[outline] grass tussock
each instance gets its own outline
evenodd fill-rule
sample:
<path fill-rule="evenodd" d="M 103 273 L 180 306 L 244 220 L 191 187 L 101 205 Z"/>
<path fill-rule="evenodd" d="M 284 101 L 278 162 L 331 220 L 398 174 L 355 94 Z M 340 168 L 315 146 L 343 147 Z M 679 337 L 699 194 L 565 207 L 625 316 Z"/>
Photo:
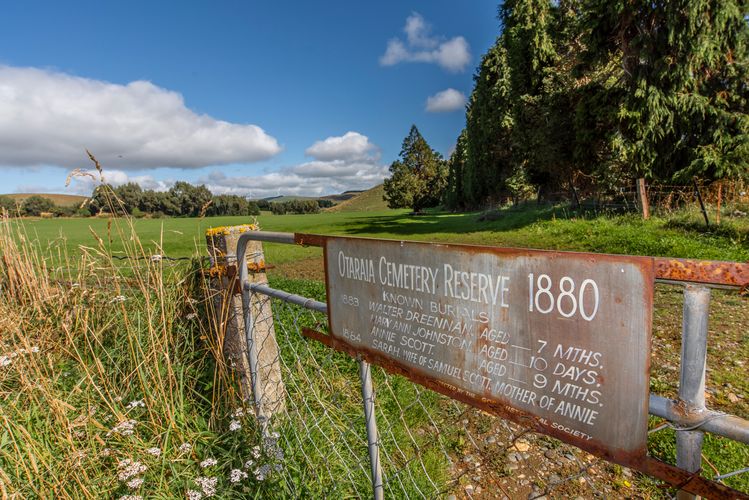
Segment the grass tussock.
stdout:
<path fill-rule="evenodd" d="M 202 297 L 208 296 L 199 264 L 174 266 L 147 256 L 127 219 L 113 221 L 107 235 L 96 235 L 97 246 L 83 247 L 75 257 L 68 254 L 64 242 L 43 248 L 18 225 L 5 220 L 0 223 L 0 282 L 3 288 L 0 303 L 0 497 L 5 498 L 90 498 L 138 496 L 195 497 L 216 493 L 225 498 L 262 492 L 272 481 L 256 481 L 254 471 L 262 460 L 256 449 L 252 467 L 245 465 L 258 438 L 240 406 L 231 376 L 221 362 L 221 339 L 216 338 L 215 320 Z M 124 262 L 113 260 L 106 241 L 119 238 L 129 259 Z"/>

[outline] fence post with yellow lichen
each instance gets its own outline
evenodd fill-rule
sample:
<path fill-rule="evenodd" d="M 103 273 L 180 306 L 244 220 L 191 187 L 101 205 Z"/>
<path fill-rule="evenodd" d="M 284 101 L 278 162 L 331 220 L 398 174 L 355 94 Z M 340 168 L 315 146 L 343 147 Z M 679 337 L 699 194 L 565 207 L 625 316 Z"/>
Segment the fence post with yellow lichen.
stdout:
<path fill-rule="evenodd" d="M 263 296 L 252 294 L 250 298 L 253 338 L 257 363 L 257 381 L 252 381 L 248 343 L 245 333 L 242 298 L 238 272 L 236 250 L 239 237 L 244 232 L 258 230 L 254 224 L 213 228 L 206 231 L 206 239 L 211 262 L 210 274 L 214 308 L 218 322 L 218 339 L 223 348 L 224 357 L 228 365 L 232 367 L 238 375 L 243 398 L 247 401 L 253 400 L 253 382 L 255 382 L 262 408 L 258 408 L 258 414 L 269 418 L 285 409 L 285 393 L 270 301 Z M 249 283 L 267 285 L 264 256 L 261 242 L 254 241 L 249 244 L 246 254 Z"/>

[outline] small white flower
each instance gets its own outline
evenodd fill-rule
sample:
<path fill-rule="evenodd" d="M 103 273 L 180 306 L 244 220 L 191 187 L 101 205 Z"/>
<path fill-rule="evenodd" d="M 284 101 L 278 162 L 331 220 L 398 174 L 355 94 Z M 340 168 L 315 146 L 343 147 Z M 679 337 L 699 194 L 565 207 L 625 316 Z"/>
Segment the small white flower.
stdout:
<path fill-rule="evenodd" d="M 115 296 L 111 301 L 110 299 L 110 303 L 121 303 L 127 300 L 127 298 L 126 297 L 122 295 L 117 295 L 119 296 Z"/>
<path fill-rule="evenodd" d="M 148 454 L 149 454 L 155 457 L 159 457 L 161 454 L 162 453 L 160 448 L 158 447 L 153 447 L 146 450 Z"/>
<path fill-rule="evenodd" d="M 139 407 L 145 407 L 145 404 L 143 400 L 133 400 L 126 405 L 126 409 L 130 410 Z"/>
<path fill-rule="evenodd" d="M 268 464 L 264 464 L 258 468 L 254 471 L 255 477 L 258 481 L 263 481 L 267 476 L 271 470 L 271 466 Z"/>
<path fill-rule="evenodd" d="M 134 428 L 137 423 L 135 420 L 129 419 L 131 420 L 127 420 L 119 422 L 111 431 L 107 433 L 107 437 L 113 434 L 119 434 L 123 436 L 129 436 L 134 434 Z"/>
<path fill-rule="evenodd" d="M 178 451 L 181 453 L 187 453 L 191 451 L 192 450 L 192 446 L 190 443 L 184 442 L 186 443 L 183 443 L 179 446 Z"/>
<path fill-rule="evenodd" d="M 186 493 L 187 499 L 190 500 L 198 500 L 202 499 L 202 495 L 203 496 L 201 492 L 196 490 L 188 489 Z"/>
<path fill-rule="evenodd" d="M 255 463 L 255 461 L 251 459 L 248 459 L 244 464 L 244 468 L 247 469 L 249 469 L 253 467 Z"/>
<path fill-rule="evenodd" d="M 242 426 L 240 422 L 237 420 L 232 420 L 230 423 L 229 430 L 233 432 L 236 431 L 240 430 Z"/>
<path fill-rule="evenodd" d="M 119 500 L 143 500 L 143 497 L 138 495 L 124 495 L 119 497 Z"/>
<path fill-rule="evenodd" d="M 195 313 L 190 313 L 185 316 L 185 317 L 187 320 L 191 320 L 197 317 L 197 314 Z"/>
<path fill-rule="evenodd" d="M 40 352 L 40 348 L 37 346 L 32 346 L 30 350 L 31 353 L 36 353 Z"/>
<path fill-rule="evenodd" d="M 246 414 L 245 409 L 241 407 L 240 407 L 236 409 L 231 413 L 232 418 L 236 418 L 235 419 L 244 417 Z"/>
<path fill-rule="evenodd" d="M 261 454 L 259 445 L 252 448 L 252 455 L 255 459 L 259 459 Z"/>
<path fill-rule="evenodd" d="M 119 461 L 118 466 L 118 479 L 123 482 L 127 481 L 132 478 L 146 471 L 147 467 L 138 461 L 133 461 L 129 459 L 124 459 Z"/>
<path fill-rule="evenodd" d="M 213 466 L 217 464 L 217 460 L 213 458 L 209 458 L 204 460 L 200 463 L 201 468 L 207 468 Z"/>
<path fill-rule="evenodd" d="M 8 356 L 2 355 L 4 356 L 0 356 L 0 367 L 5 367 L 11 364 L 12 360 Z"/>
<path fill-rule="evenodd" d="M 141 478 L 136 477 L 127 482 L 126 484 L 128 488 L 134 490 L 139 488 L 143 484 L 144 480 Z"/>
<path fill-rule="evenodd" d="M 116 396 L 114 399 L 115 402 L 120 402 L 124 399 L 120 396 Z"/>
<path fill-rule="evenodd" d="M 162 259 L 162 255 L 156 254 L 150 256 L 150 260 L 153 262 L 160 262 Z"/>
<path fill-rule="evenodd" d="M 217 477 L 198 477 L 194 480 L 201 488 L 205 496 L 208 497 L 215 495 L 216 491 L 216 487 L 218 479 Z"/>
<path fill-rule="evenodd" d="M 232 469 L 230 475 L 230 482 L 233 483 L 237 483 L 248 477 L 247 473 L 239 469 Z"/>
<path fill-rule="evenodd" d="M 105 449 L 101 450 L 100 455 L 102 457 L 108 457 L 111 455 L 112 451 L 110 448 L 103 448 Z"/>
<path fill-rule="evenodd" d="M 280 436 L 281 435 L 277 432 L 275 431 L 270 434 L 270 437 L 276 440 L 278 440 Z"/>

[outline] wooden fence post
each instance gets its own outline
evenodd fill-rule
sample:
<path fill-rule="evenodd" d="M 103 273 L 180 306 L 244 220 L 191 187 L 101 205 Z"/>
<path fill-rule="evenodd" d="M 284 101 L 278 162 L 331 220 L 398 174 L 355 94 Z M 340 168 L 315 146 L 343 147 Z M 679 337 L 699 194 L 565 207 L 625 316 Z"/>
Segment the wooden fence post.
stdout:
<path fill-rule="evenodd" d="M 650 216 L 649 202 L 646 189 L 645 179 L 640 177 L 637 181 L 637 196 L 638 203 L 643 219 L 647 220 Z"/>
<path fill-rule="evenodd" d="M 252 225 L 212 228 L 205 233 L 211 264 L 211 287 L 214 310 L 218 319 L 219 341 L 223 338 L 223 352 L 229 366 L 233 367 L 239 378 L 243 399 L 248 401 L 253 399 L 253 388 L 243 316 L 242 299 L 238 278 L 236 248 L 239 237 L 242 233 L 258 229 Z M 285 410 L 285 390 L 282 377 L 280 354 L 276 338 L 270 301 L 267 297 L 251 294 L 254 339 L 257 344 L 257 383 L 263 407 L 258 413 L 269 418 Z M 247 246 L 246 257 L 249 271 L 248 278 L 251 283 L 267 284 L 262 243 L 253 241 Z"/>

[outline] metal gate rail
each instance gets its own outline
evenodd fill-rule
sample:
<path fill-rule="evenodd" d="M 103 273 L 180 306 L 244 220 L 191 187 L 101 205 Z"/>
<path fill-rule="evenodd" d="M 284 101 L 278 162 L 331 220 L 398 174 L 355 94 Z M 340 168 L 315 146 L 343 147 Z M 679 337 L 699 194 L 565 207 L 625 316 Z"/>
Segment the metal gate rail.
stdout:
<path fill-rule="evenodd" d="M 710 288 L 744 290 L 749 286 L 749 264 L 688 259 L 653 258 L 657 283 L 684 286 L 684 306 L 679 388 L 679 396 L 676 400 L 653 394 L 649 395 L 649 414 L 666 419 L 676 432 L 677 463 L 676 467 L 647 456 L 641 464 L 628 465 L 680 489 L 678 498 L 694 498 L 694 494 L 718 498 L 749 498 L 746 494 L 700 476 L 703 434 L 707 432 L 749 445 L 749 420 L 733 415 L 707 408 L 704 399 Z M 328 314 L 327 304 L 263 285 L 248 282 L 248 269 L 245 255 L 248 242 L 254 241 L 313 246 L 324 246 L 325 236 L 291 233 L 254 231 L 241 234 L 237 247 L 237 257 L 245 314 L 249 314 L 249 293 L 257 293 L 322 313 Z M 383 498 L 383 482 L 379 454 L 379 441 L 374 412 L 374 394 L 369 363 L 342 340 L 317 338 L 331 347 L 356 356 L 358 360 L 366 425 L 374 498 Z M 248 346 L 252 345 L 252 321 L 245 321 Z M 250 356 L 250 366 L 254 383 L 257 361 Z M 742 470 L 722 475 L 718 479 L 748 471 Z M 454 397 L 440 387 L 429 387 Z M 256 399 L 256 408 L 261 407 Z"/>

